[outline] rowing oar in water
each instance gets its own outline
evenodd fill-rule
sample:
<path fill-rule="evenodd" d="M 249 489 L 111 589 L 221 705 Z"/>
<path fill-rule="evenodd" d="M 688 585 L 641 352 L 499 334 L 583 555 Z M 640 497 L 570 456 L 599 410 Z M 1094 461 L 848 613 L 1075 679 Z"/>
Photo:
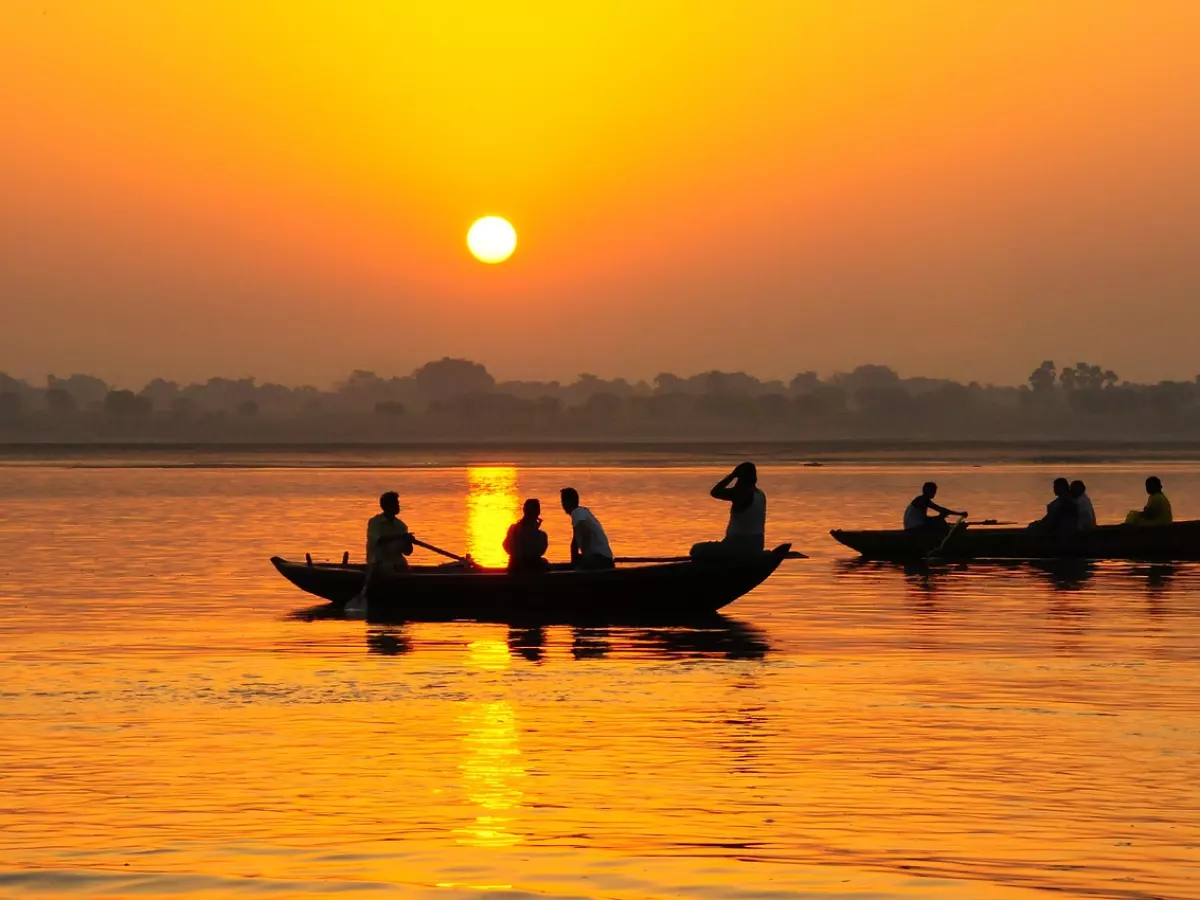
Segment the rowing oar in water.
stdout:
<path fill-rule="evenodd" d="M 614 559 L 614 563 L 622 564 L 635 563 L 662 563 L 685 562 L 692 561 L 692 557 L 688 556 L 674 556 L 672 557 L 618 557 Z M 806 555 L 797 551 L 790 551 L 784 555 L 783 559 L 808 559 Z"/>
<path fill-rule="evenodd" d="M 943 540 L 938 546 L 927 553 L 926 557 L 929 559 L 937 558 L 950 539 L 955 533 L 966 521 L 966 515 L 960 515 L 957 520 L 947 533 Z"/>

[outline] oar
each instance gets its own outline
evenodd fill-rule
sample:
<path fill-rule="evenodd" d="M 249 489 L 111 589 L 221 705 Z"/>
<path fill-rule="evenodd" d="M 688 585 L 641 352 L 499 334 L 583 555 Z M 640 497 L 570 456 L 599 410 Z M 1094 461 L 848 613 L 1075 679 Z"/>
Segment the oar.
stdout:
<path fill-rule="evenodd" d="M 618 557 L 614 559 L 614 563 L 624 564 L 635 563 L 661 563 L 684 562 L 691 561 L 693 557 L 687 556 L 673 556 L 671 557 Z M 808 559 L 806 555 L 797 551 L 791 551 L 784 555 L 783 559 Z"/>
<path fill-rule="evenodd" d="M 413 544 L 438 554 L 459 562 L 470 563 L 470 559 L 453 553 L 410 536 L 411 540 Z"/>
<path fill-rule="evenodd" d="M 959 517 L 952 527 L 950 528 L 942 542 L 935 548 L 927 553 L 926 558 L 936 558 L 956 531 L 966 522 L 966 516 L 964 515 Z"/>

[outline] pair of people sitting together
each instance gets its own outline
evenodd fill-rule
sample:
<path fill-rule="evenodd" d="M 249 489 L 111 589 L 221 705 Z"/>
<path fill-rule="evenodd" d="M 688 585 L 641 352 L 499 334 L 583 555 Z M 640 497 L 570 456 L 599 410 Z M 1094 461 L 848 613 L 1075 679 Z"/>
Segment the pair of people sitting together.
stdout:
<path fill-rule="evenodd" d="M 603 527 L 591 511 L 581 505 L 578 491 L 570 486 L 559 491 L 562 508 L 570 517 L 572 524 L 572 536 L 570 550 L 571 565 L 585 569 L 608 569 L 614 567 L 614 557 Z M 549 562 L 544 558 L 548 548 L 548 536 L 541 529 L 542 522 L 540 500 L 529 499 L 524 502 L 522 518 L 509 528 L 502 545 L 509 556 L 508 571 L 541 571 L 549 568 Z"/>

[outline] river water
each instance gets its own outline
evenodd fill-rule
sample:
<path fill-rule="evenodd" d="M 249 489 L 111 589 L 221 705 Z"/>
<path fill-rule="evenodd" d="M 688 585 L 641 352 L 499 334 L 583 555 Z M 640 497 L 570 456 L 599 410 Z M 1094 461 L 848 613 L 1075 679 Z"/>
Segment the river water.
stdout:
<path fill-rule="evenodd" d="M 408 524 L 422 538 L 491 563 L 523 497 L 542 497 L 552 556 L 563 557 L 570 530 L 554 500 L 571 483 L 604 524 L 617 555 L 674 554 L 721 532 L 725 508 L 706 494 L 725 469 L 699 465 L 647 466 L 602 453 L 561 468 L 545 460 L 364 468 L 307 457 L 301 464 L 127 465 L 119 458 L 0 465 L 0 600 L 0 897 L 370 897 L 705 898 L 1019 898 L 1045 896 L 1184 899 L 1200 893 L 1200 567 L 1106 562 L 1063 570 L 1030 565 L 911 568 L 858 563 L 826 534 L 834 526 L 893 526 L 922 481 L 935 476 L 944 502 L 982 516 L 1026 521 L 1039 515 L 1060 467 L 1013 464 L 761 466 L 772 543 L 788 540 L 813 558 L 789 563 L 709 629 L 521 629 L 471 623 L 383 625 L 326 617 L 269 567 L 268 556 L 362 557 L 363 527 L 381 490 L 399 490 Z M 1060 474 L 1086 479 L 1102 521 L 1141 505 L 1145 465 L 1077 465 Z M 1200 517 L 1200 464 L 1154 462 L 1180 519 Z"/>

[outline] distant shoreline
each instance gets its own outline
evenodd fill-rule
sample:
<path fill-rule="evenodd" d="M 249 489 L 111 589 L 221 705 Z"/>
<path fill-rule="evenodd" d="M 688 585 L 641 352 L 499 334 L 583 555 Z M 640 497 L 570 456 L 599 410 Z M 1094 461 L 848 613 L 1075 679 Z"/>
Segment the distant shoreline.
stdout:
<path fill-rule="evenodd" d="M 134 467 L 173 468 L 280 468 L 447 467 L 483 464 L 559 465 L 576 467 L 714 465 L 752 459 L 764 465 L 825 465 L 933 463 L 970 464 L 1020 464 L 1174 462 L 1200 461 L 1200 441 L 996 440 L 926 440 L 843 439 L 806 441 L 462 441 L 374 443 L 173 443 L 128 442 L 64 443 L 0 443 L 0 465 L 46 465 L 87 468 Z"/>

